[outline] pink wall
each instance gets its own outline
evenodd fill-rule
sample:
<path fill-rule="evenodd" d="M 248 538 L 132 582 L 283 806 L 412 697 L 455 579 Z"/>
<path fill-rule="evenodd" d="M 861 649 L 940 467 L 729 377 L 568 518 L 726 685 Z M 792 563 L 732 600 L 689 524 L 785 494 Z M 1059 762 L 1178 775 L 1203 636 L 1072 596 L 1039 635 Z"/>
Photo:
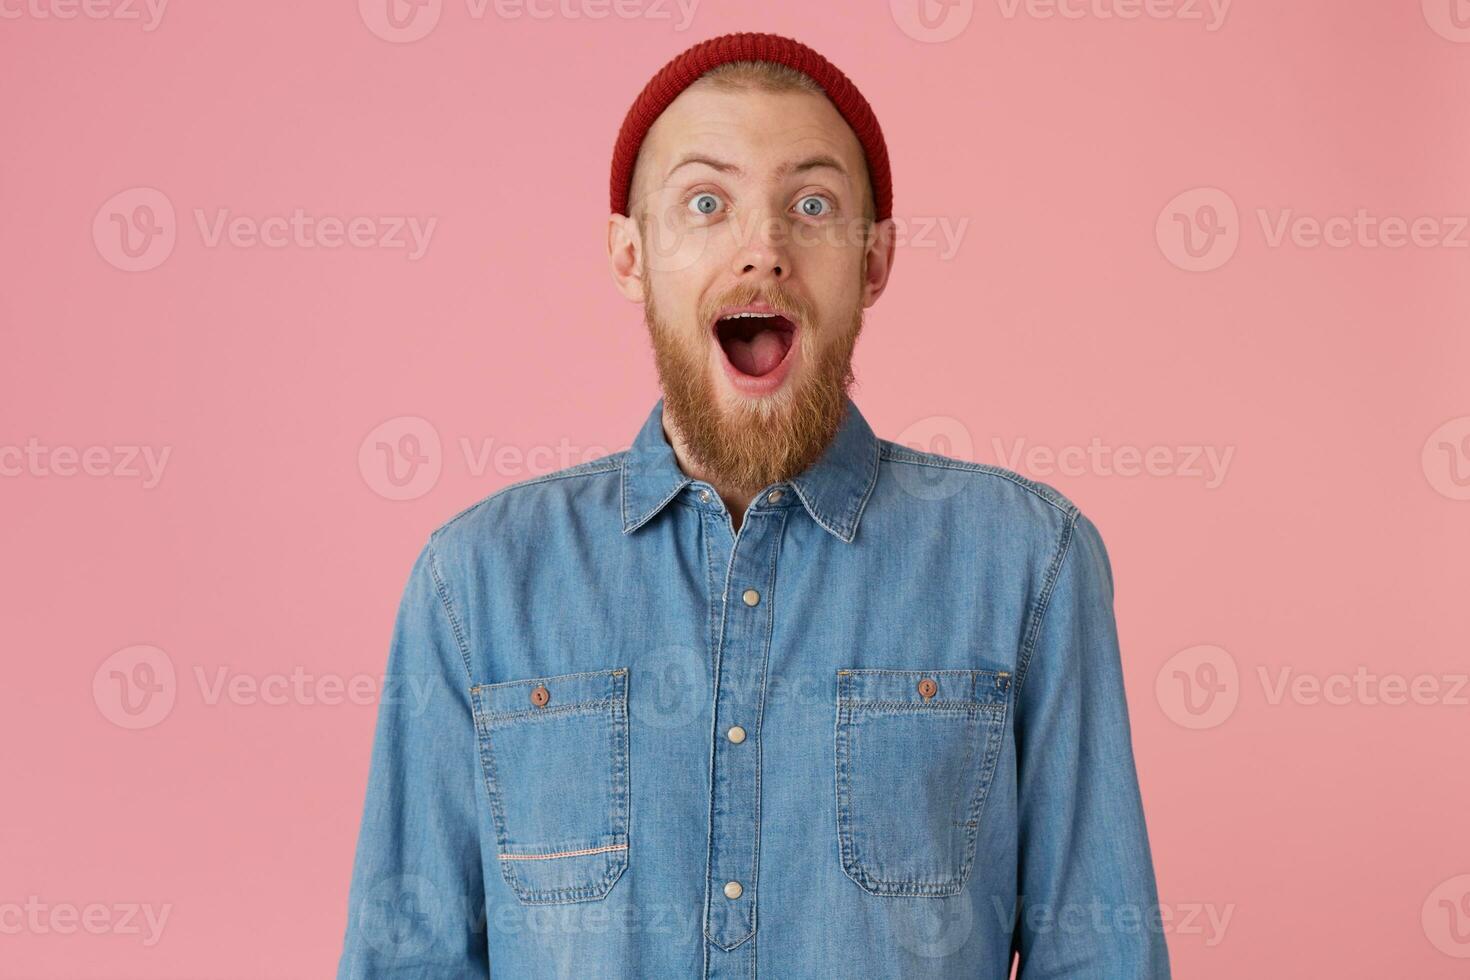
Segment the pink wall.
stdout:
<path fill-rule="evenodd" d="M 770 30 L 807 40 L 850 74 L 871 99 L 887 133 L 906 244 L 859 347 L 857 400 L 882 436 L 1027 472 L 1071 495 L 1100 526 L 1112 554 L 1137 750 L 1177 977 L 1463 977 L 1470 965 L 1465 599 L 1470 548 L 1470 229 L 1470 4 L 1251 0 L 998 0 L 942 6 L 721 0 L 584 0 L 431 0 L 405 28 L 391 27 L 382 1 L 293 3 L 0 0 L 0 606 L 6 649 L 0 703 L 0 976 L 62 978 L 324 977 L 334 969 L 388 631 L 409 564 L 430 528 L 502 484 L 626 446 L 657 394 L 639 313 L 611 289 L 603 253 L 607 160 L 620 116 L 649 74 L 688 43 L 731 30 Z M 367 442 L 418 436 L 418 483 L 395 487 Z M 113 669 L 155 690 L 142 715 L 118 701 Z"/>

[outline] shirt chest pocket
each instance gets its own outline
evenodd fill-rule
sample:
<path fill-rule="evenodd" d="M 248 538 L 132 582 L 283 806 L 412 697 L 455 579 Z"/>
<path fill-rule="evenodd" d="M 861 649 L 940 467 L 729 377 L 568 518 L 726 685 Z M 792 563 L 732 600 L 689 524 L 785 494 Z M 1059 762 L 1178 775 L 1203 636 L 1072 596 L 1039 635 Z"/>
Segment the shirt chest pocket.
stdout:
<path fill-rule="evenodd" d="M 481 760 L 503 876 L 521 903 L 529 905 L 566 903 L 604 899 L 628 864 L 629 810 L 627 667 L 478 685 L 471 690 Z"/>
<path fill-rule="evenodd" d="M 971 875 L 979 822 L 1001 749 L 1009 700 L 1010 674 L 987 670 L 914 670 L 852 669 L 838 671 L 835 747 L 835 787 L 839 852 L 844 872 L 868 893 L 883 896 L 945 896 L 958 894 Z"/>

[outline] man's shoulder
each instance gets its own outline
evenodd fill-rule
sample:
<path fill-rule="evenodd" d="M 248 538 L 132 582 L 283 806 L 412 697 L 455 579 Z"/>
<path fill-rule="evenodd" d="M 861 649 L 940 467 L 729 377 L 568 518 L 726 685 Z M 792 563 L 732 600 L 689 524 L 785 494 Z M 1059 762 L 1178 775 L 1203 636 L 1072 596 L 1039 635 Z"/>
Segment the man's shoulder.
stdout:
<path fill-rule="evenodd" d="M 898 490 L 921 498 L 936 499 L 956 498 L 956 503 L 965 506 L 977 503 L 991 507 L 1013 509 L 1034 514 L 1049 524 L 1055 521 L 1071 522 L 1081 515 L 1077 505 L 1054 487 L 1001 466 L 965 460 L 933 452 L 919 450 L 887 439 L 879 438 L 880 461 L 889 471 Z"/>
<path fill-rule="evenodd" d="M 618 498 L 622 465 L 627 451 L 620 451 L 585 462 L 514 482 L 498 489 L 458 512 L 434 529 L 430 536 L 433 546 L 444 547 L 484 541 L 490 536 L 528 532 L 567 511 L 570 506 L 600 501 L 614 504 Z"/>
<path fill-rule="evenodd" d="M 1055 570 L 1064 555 L 1077 548 L 1078 543 L 1106 568 L 1106 549 L 1096 526 L 1076 503 L 1052 486 L 1002 466 L 980 463 L 916 449 L 880 438 L 880 459 L 888 479 L 880 479 L 893 499 L 937 502 L 951 510 L 943 517 L 944 525 L 953 532 L 973 534 L 976 547 L 999 541 L 1006 554 L 1026 554 Z"/>

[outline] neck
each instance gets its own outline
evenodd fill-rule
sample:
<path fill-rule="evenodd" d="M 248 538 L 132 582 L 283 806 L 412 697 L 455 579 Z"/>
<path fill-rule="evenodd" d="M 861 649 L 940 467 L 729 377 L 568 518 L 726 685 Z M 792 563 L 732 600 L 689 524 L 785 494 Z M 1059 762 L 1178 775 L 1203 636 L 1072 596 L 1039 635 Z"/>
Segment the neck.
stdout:
<path fill-rule="evenodd" d="M 691 455 L 674 419 L 665 410 L 662 422 L 663 431 L 674 452 L 678 466 L 686 476 L 712 484 L 719 495 L 731 517 L 733 527 L 738 531 L 744 514 L 750 503 L 761 488 L 737 487 L 711 473 Z"/>

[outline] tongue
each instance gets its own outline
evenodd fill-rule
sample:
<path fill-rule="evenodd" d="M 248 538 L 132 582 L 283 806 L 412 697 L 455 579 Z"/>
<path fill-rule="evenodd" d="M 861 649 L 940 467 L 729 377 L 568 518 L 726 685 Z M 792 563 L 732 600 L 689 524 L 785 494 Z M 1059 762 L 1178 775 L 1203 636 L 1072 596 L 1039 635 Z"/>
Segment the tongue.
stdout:
<path fill-rule="evenodd" d="M 762 376 L 773 370 L 782 359 L 785 353 L 785 347 L 774 329 L 762 329 L 750 340 L 730 339 L 725 345 L 728 357 L 732 364 L 743 373 L 753 376 Z"/>

